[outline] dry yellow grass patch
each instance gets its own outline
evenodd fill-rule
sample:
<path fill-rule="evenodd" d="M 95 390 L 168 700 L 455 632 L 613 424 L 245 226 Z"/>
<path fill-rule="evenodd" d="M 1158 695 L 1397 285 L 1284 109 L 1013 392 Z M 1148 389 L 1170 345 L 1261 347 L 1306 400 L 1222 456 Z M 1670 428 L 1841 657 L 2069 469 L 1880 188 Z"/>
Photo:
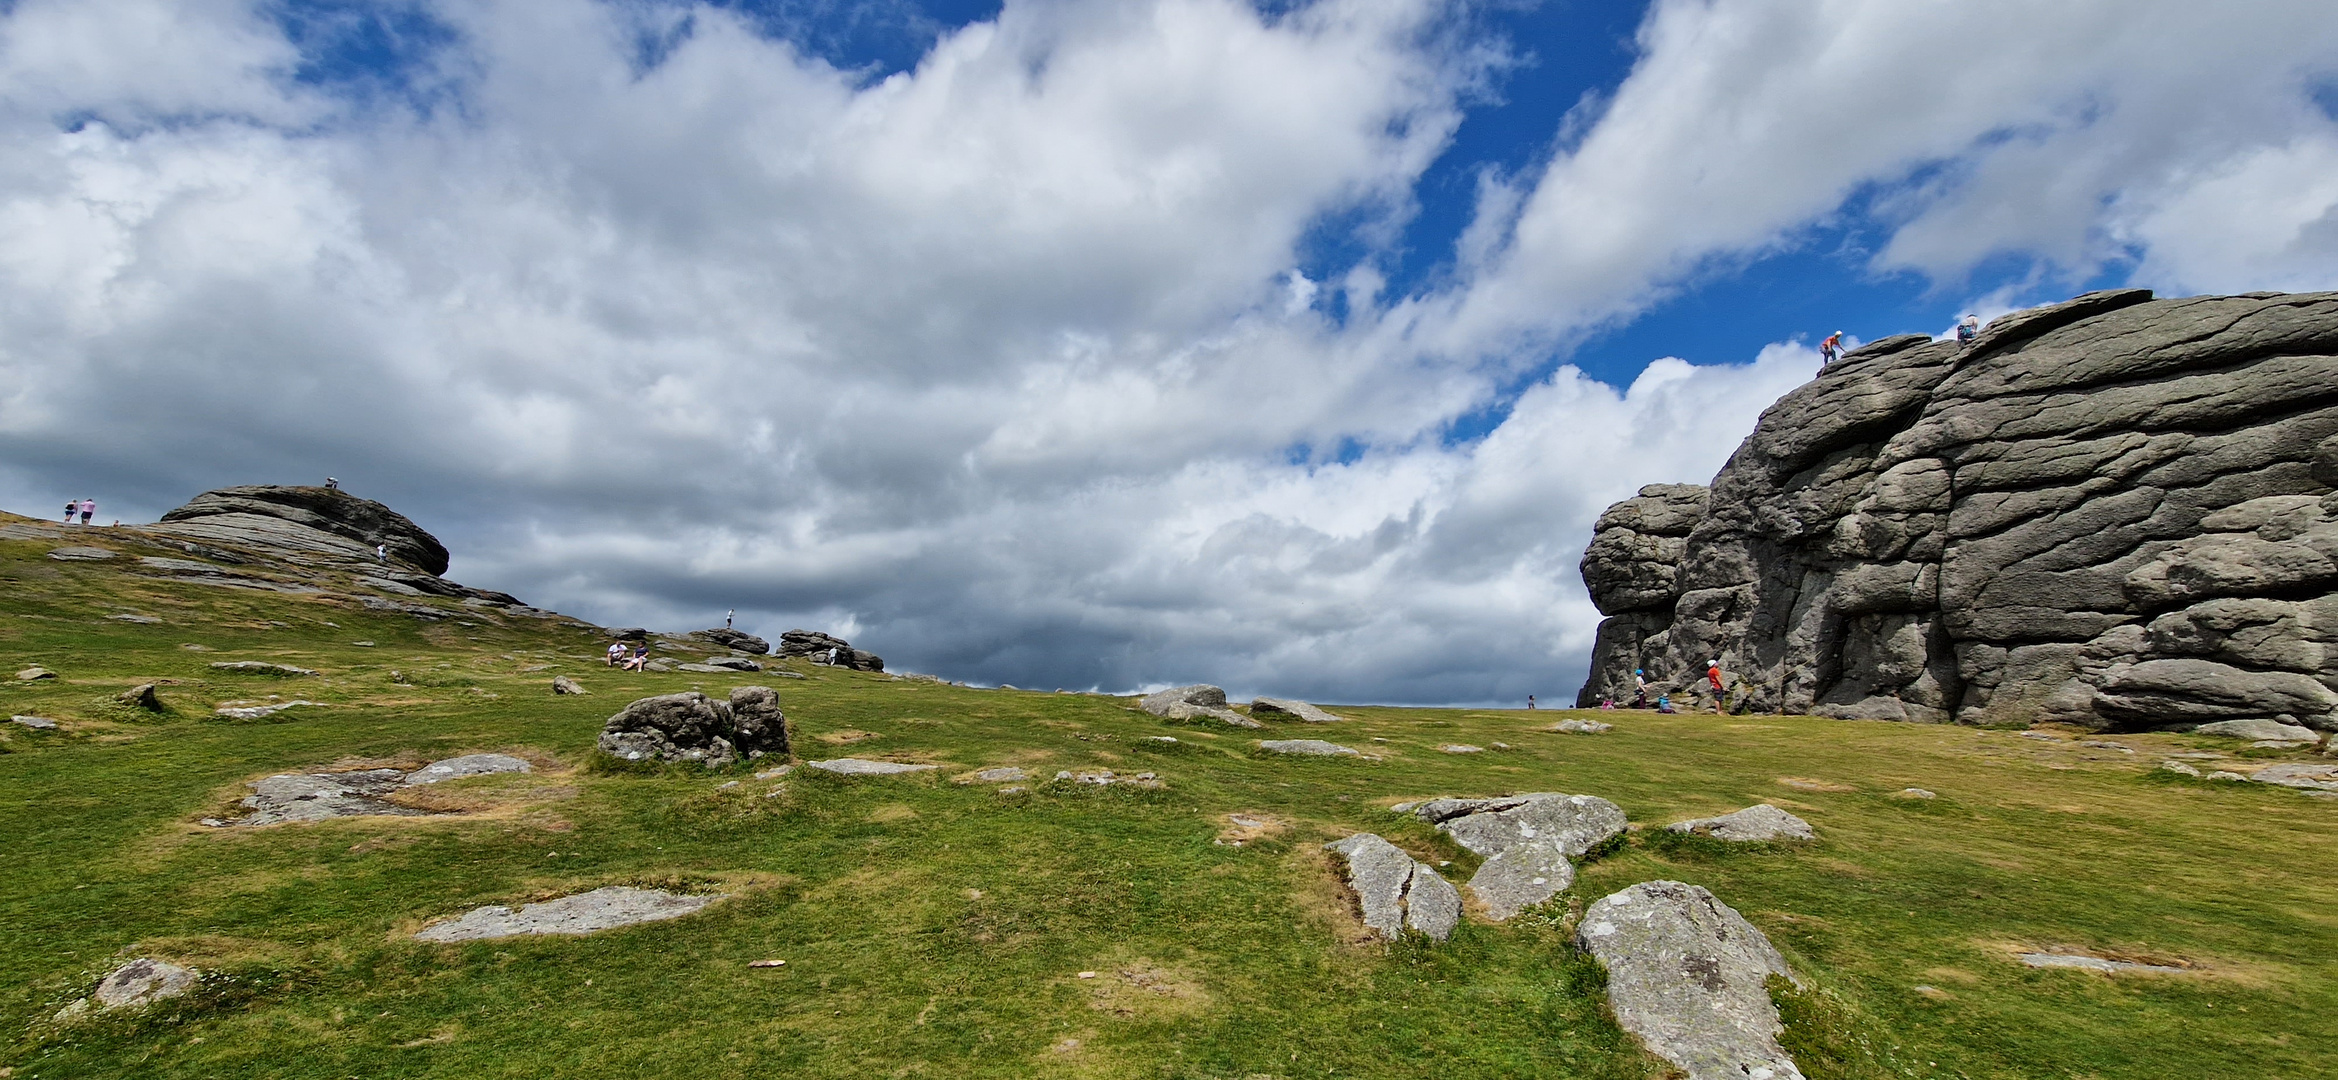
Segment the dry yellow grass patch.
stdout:
<path fill-rule="evenodd" d="M 883 737 L 878 733 L 856 729 L 843 729 L 837 731 L 825 733 L 815 736 L 817 741 L 833 745 L 846 745 Z"/>
<path fill-rule="evenodd" d="M 1289 822 L 1269 814 L 1247 812 L 1233 812 L 1218 817 L 1223 826 L 1215 838 L 1216 843 L 1229 846 L 1243 846 L 1260 839 L 1281 836 L 1289 827 Z"/>
<path fill-rule="evenodd" d="M 1124 1019 L 1150 1021 L 1175 1018 L 1203 1012 L 1211 1002 L 1198 974 L 1189 968 L 1166 964 L 1141 956 L 1098 965 L 1093 979 L 1078 980 L 1087 992 L 1090 1008 Z"/>
<path fill-rule="evenodd" d="M 879 806 L 868 813 L 865 820 L 871 823 L 881 824 L 912 820 L 918 817 L 917 811 L 905 804 L 893 803 Z"/>
<path fill-rule="evenodd" d="M 1816 792 L 1850 792 L 1858 790 L 1857 786 L 1828 780 L 1804 777 L 1789 776 L 1777 778 L 1776 783 L 1794 790 Z"/>

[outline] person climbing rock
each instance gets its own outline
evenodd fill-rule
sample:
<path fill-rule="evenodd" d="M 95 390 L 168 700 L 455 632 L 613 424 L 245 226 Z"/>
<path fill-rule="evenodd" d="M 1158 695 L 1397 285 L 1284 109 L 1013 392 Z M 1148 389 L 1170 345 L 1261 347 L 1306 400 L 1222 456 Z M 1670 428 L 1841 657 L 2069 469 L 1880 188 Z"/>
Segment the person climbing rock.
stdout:
<path fill-rule="evenodd" d="M 1838 330 L 1822 341 L 1820 348 L 1822 356 L 1822 366 L 1831 364 L 1839 358 L 1842 348 L 1843 331 Z"/>
<path fill-rule="evenodd" d="M 1977 316 L 1969 313 L 1957 324 L 1955 332 L 1957 341 L 1961 344 L 1970 344 L 1978 335 L 1980 324 Z"/>

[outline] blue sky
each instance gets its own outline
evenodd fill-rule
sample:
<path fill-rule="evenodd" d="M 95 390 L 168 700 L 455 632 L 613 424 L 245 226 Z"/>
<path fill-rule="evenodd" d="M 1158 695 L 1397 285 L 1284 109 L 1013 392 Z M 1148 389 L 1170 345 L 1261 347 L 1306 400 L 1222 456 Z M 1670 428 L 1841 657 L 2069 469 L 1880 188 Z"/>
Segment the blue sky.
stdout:
<path fill-rule="evenodd" d="M 29 512 L 80 494 L 134 523 L 216 485 L 339 478 L 445 537 L 459 578 L 614 625 L 704 626 L 734 607 L 749 630 L 828 629 L 905 667 L 979 681 L 1116 690 L 1197 681 L 1326 701 L 1497 702 L 1572 693 L 1598 622 L 1574 569 L 1598 511 L 1645 483 L 1707 480 L 1771 401 L 1809 376 L 1826 332 L 1872 339 L 2128 284 L 2174 294 L 2338 286 L 2338 26 L 2319 3 L 2270 0 L 2227 10 L 2174 0 L 1659 0 L 1643 5 L 1507 0 L 1021 0 L 976 4 L 639 0 L 12 0 L 0 14 L 0 505 Z"/>

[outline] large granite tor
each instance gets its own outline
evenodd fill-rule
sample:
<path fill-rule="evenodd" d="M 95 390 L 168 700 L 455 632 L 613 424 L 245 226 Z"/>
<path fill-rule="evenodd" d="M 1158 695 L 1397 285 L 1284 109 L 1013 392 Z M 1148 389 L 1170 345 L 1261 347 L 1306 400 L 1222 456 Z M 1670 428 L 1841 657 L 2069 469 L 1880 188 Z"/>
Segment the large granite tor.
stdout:
<path fill-rule="evenodd" d="M 2338 729 L 2338 292 L 2154 299 L 2145 290 L 2115 290 L 1997 319 L 1968 347 L 1915 334 L 1881 340 L 1848 354 L 1772 406 L 1709 487 L 1657 484 L 1605 512 L 1581 565 L 1591 596 L 1605 615 L 1579 705 L 1631 696 L 1634 666 L 1647 667 L 1653 685 L 1678 693 L 1701 683 L 1707 660 L 1719 657 L 1747 707 L 1854 718 L 1990 723 L 2063 721 L 2095 729 L 2143 730 L 2258 717 Z"/>

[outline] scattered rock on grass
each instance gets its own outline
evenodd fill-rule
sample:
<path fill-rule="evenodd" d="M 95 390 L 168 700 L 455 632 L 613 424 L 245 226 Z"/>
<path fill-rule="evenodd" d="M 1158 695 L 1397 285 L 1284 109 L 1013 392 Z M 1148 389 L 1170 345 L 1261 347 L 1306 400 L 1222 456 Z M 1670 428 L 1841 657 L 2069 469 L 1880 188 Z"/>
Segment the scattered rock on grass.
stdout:
<path fill-rule="evenodd" d="M 1704 836 L 1734 842 L 1806 841 L 1816 838 L 1810 825 L 1795 815 L 1765 802 L 1725 815 L 1709 818 L 1685 820 L 1665 826 L 1672 832 Z"/>
<path fill-rule="evenodd" d="M 2161 770 L 2197 778 L 2203 775 L 2199 769 L 2185 762 L 2173 760 L 2165 760 L 2157 767 Z"/>
<path fill-rule="evenodd" d="M 387 768 L 323 774 L 280 774 L 249 783 L 254 793 L 240 802 L 251 813 L 234 820 L 205 819 L 204 824 L 219 826 L 261 826 L 292 822 L 309 822 L 349 816 L 417 816 L 424 812 L 388 802 L 383 797 L 405 784 L 405 772 Z"/>
<path fill-rule="evenodd" d="M 138 958 L 117 968 L 101 980 L 91 998 L 76 1000 L 55 1015 L 59 1021 L 70 1021 L 93 1011 L 110 1011 L 148 1006 L 156 1002 L 185 995 L 196 986 L 200 974 L 195 970 L 152 958 Z"/>
<path fill-rule="evenodd" d="M 738 672 L 760 672 L 763 666 L 750 658 L 733 656 L 708 657 L 703 664 L 717 669 Z"/>
<path fill-rule="evenodd" d="M 893 775 L 938 769 L 935 764 L 905 763 L 852 758 L 820 761 L 809 761 L 805 763 L 810 768 L 841 775 Z"/>
<path fill-rule="evenodd" d="M 2306 790 L 2338 791 L 2338 763 L 2314 762 L 2290 762 L 2271 765 L 2257 771 L 2249 777 L 2252 781 Z"/>
<path fill-rule="evenodd" d="M 1905 788 L 1894 794 L 1895 798 L 1914 800 L 1928 800 L 1937 798 L 1936 793 L 1926 789 L 1915 787 Z"/>
<path fill-rule="evenodd" d="M 1120 785 L 1147 788 L 1160 788 L 1164 786 L 1155 773 L 1149 772 L 1134 774 L 1118 774 L 1109 769 L 1096 769 L 1075 771 L 1066 770 L 1057 772 L 1055 780 L 1101 786 Z"/>
<path fill-rule="evenodd" d="M 522 758 L 503 754 L 484 753 L 459 756 L 433 763 L 406 775 L 403 782 L 408 785 L 422 785 L 471 776 L 510 773 L 525 773 L 533 771 L 530 764 Z"/>
<path fill-rule="evenodd" d="M 162 624 L 164 620 L 157 617 L 131 613 L 120 613 L 107 616 L 109 620 L 135 624 L 148 625 Z"/>
<path fill-rule="evenodd" d="M 2179 973 L 2191 970 L 2181 966 L 2151 964 L 2114 960 L 2080 954 L 2036 953 L 2018 953 L 2018 959 L 2026 965 L 2035 968 L 2072 968 L 2104 972 L 2142 972 Z"/>
<path fill-rule="evenodd" d="M 227 673 L 291 677 L 305 677 L 319 675 L 317 671 L 290 665 L 256 661 L 224 661 L 210 663 L 210 667 Z"/>
<path fill-rule="evenodd" d="M 323 706 L 327 703 L 304 700 L 294 700 L 257 706 L 221 707 L 215 710 L 215 715 L 224 718 L 242 720 L 253 720 L 264 719 L 277 713 L 297 707 Z"/>
<path fill-rule="evenodd" d="M 2238 719 L 2202 724 L 2193 729 L 2194 734 L 2253 740 L 2275 740 L 2295 742 L 2313 742 L 2319 738 L 2315 732 L 2305 727 L 2269 719 Z"/>
<path fill-rule="evenodd" d="M 58 678 L 57 673 L 36 665 L 18 671 L 15 677 L 20 681 L 33 681 L 54 679 Z"/>
<path fill-rule="evenodd" d="M 1255 719 L 1290 720 L 1312 723 L 1341 722 L 1347 719 L 1328 712 L 1314 705 L 1297 700 L 1266 697 L 1255 698 L 1251 707 L 1251 716 Z"/>
<path fill-rule="evenodd" d="M 962 784 L 981 783 L 999 783 L 1023 781 L 1029 779 L 1029 773 L 1020 767 L 1010 766 L 999 766 L 982 769 L 957 779 Z"/>
<path fill-rule="evenodd" d="M 2227 770 L 2217 770 L 2209 773 L 2205 778 L 2212 781 L 2239 781 L 2244 782 L 2250 779 L 2248 775 Z"/>
<path fill-rule="evenodd" d="M 1396 940 L 1405 928 L 1415 930 L 1440 941 L 1447 939 L 1460 920 L 1461 905 L 1458 891 L 1431 867 L 1419 862 L 1378 835 L 1363 832 L 1324 846 L 1346 858 L 1346 881 L 1357 896 L 1365 925 L 1382 939 Z"/>
<path fill-rule="evenodd" d="M 580 935 L 627 925 L 667 920 L 689 915 L 724 897 L 720 894 L 687 895 L 623 886 L 612 886 L 517 908 L 499 905 L 479 907 L 459 917 L 435 922 L 413 935 L 418 940 L 436 942 L 483 940 L 525 935 Z"/>
<path fill-rule="evenodd" d="M 1261 748 L 1272 753 L 1315 756 L 1361 756 L 1360 751 L 1344 746 L 1320 740 L 1302 739 L 1298 740 L 1265 740 L 1258 743 Z"/>
<path fill-rule="evenodd" d="M 1562 733 L 1594 734 L 1607 732 L 1613 728 L 1612 724 L 1593 720 L 1570 719 L 1557 722 L 1547 730 Z"/>
<path fill-rule="evenodd" d="M 59 726 L 55 720 L 37 716 L 27 715 L 14 715 L 9 718 L 12 723 L 36 730 L 56 730 Z"/>
<path fill-rule="evenodd" d="M 563 675 L 554 677 L 551 683 L 551 689 L 555 695 L 566 696 L 582 696 L 590 693 L 581 683 L 570 677 Z"/>
<path fill-rule="evenodd" d="M 1773 974 L 1800 984 L 1763 933 L 1704 888 L 1675 881 L 1652 881 L 1628 887 L 1593 904 L 1580 921 L 1576 943 L 1608 969 L 1608 998 L 1620 1025 L 1694 1080 L 1802 1080 L 1798 1067 L 1776 1042 L 1782 1026 L 1765 984 Z"/>
<path fill-rule="evenodd" d="M 2120 743 L 2101 740 L 2082 740 L 2080 745 L 2091 748 L 2112 750 L 2118 752 L 2132 754 L 2136 752 L 2132 748 Z"/>
<path fill-rule="evenodd" d="M 1484 748 L 1466 744 L 1446 744 L 1438 747 L 1439 751 L 1450 754 L 1471 754 L 1484 752 Z"/>
<path fill-rule="evenodd" d="M 750 686 L 734 689 L 726 702 L 696 691 L 637 699 L 607 721 L 597 743 L 599 750 L 628 761 L 655 760 L 703 762 L 708 768 L 718 768 L 744 756 L 750 758 L 787 753 L 789 743 L 777 693 L 768 687 Z"/>
<path fill-rule="evenodd" d="M 1534 793 L 1496 798 L 1431 800 L 1409 807 L 1414 816 L 1437 827 L 1469 851 L 1488 857 L 1468 884 L 1494 921 L 1504 921 L 1570 887 L 1576 874 L 1572 861 L 1625 831 L 1626 815 L 1614 802 L 1592 796 L 1551 793 Z"/>
<path fill-rule="evenodd" d="M 1222 689 L 1204 684 L 1162 690 L 1143 698 L 1139 704 L 1144 711 L 1166 719 L 1178 721 L 1213 720 L 1234 726 L 1255 729 L 1264 726 L 1257 720 L 1243 716 L 1226 707 L 1226 699 Z"/>

